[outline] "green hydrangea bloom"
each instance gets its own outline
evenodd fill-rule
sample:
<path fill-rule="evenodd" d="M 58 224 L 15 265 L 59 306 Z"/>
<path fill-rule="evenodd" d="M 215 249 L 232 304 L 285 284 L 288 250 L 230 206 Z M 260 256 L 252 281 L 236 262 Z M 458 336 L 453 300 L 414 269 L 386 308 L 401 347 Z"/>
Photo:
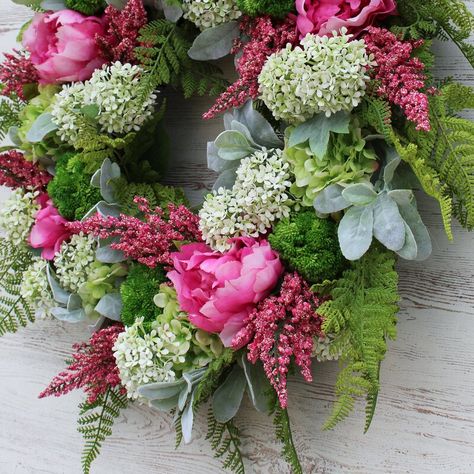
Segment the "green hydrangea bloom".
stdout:
<path fill-rule="evenodd" d="M 282 220 L 276 226 L 268 239 L 271 245 L 279 254 L 284 263 L 299 273 L 310 283 L 318 283 L 326 279 L 330 280 L 336 278 L 344 266 L 344 259 L 339 246 L 337 234 L 337 226 L 334 221 L 317 217 L 314 211 L 304 211 L 296 214 L 292 214 L 289 219 Z"/>
<path fill-rule="evenodd" d="M 291 147 L 285 147 L 284 154 L 286 160 L 292 165 L 295 181 L 290 189 L 291 193 L 302 200 L 303 206 L 312 206 L 315 198 L 319 192 L 331 184 L 338 183 L 354 183 L 368 181 L 378 166 L 376 153 L 366 142 L 362 137 L 361 129 L 353 123 L 349 134 L 331 134 L 327 153 L 322 157 L 316 156 L 311 150 L 307 142 Z"/>
<path fill-rule="evenodd" d="M 65 0 L 66 7 L 72 10 L 74 10 L 89 16 L 93 15 L 103 8 L 105 8 L 106 4 L 103 0 Z"/>
<path fill-rule="evenodd" d="M 21 123 L 18 129 L 18 138 L 21 142 L 21 147 L 25 154 L 25 158 L 35 161 L 47 155 L 49 151 L 54 144 L 54 138 L 44 140 L 38 143 L 31 143 L 26 139 L 26 135 L 37 118 L 42 114 L 49 111 L 55 99 L 55 95 L 59 92 L 60 87 L 53 85 L 39 85 L 38 90 L 39 94 L 30 100 L 26 106 L 22 110 L 19 115 L 19 119 Z"/>
<path fill-rule="evenodd" d="M 130 269 L 126 279 L 121 286 L 120 290 L 123 304 L 121 318 L 123 323 L 127 326 L 132 326 L 137 318 L 143 318 L 145 327 L 149 328 L 151 323 L 155 320 L 160 311 L 153 302 L 154 298 L 158 291 L 160 284 L 166 280 L 165 273 L 161 267 L 152 268 L 139 264 L 134 264 Z"/>
<path fill-rule="evenodd" d="M 237 0 L 237 4 L 240 10 L 245 14 L 250 16 L 269 15 L 273 17 L 281 18 L 294 11 L 295 9 L 295 4 L 294 0 Z"/>
<path fill-rule="evenodd" d="M 99 189 L 91 186 L 90 181 L 93 174 L 86 172 L 86 163 L 78 160 L 74 159 L 74 154 L 68 153 L 59 157 L 56 164 L 56 172 L 54 177 L 48 185 L 48 193 L 62 216 L 69 220 L 81 220 L 89 210 L 102 199 Z"/>

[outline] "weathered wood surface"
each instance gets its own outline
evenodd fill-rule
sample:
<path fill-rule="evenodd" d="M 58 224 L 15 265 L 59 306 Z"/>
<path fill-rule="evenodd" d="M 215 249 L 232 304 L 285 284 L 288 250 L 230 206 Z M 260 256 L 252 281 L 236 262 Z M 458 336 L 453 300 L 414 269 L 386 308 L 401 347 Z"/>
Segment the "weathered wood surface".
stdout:
<path fill-rule="evenodd" d="M 296 378 L 292 383 L 290 409 L 296 443 L 302 459 L 305 473 L 451 473 L 468 474 L 474 472 L 474 273 L 473 236 L 456 227 L 454 243 L 448 243 L 441 228 L 439 212 L 434 204 L 425 199 L 419 205 L 432 234 L 435 249 L 432 258 L 425 263 L 401 263 L 401 304 L 398 341 L 392 344 L 382 370 L 382 387 L 375 419 L 368 434 L 363 435 L 363 409 L 359 410 L 333 432 L 323 432 L 319 430 L 330 409 L 337 366 L 333 363 L 319 365 L 314 368 L 315 382 L 309 385 Z M 56 399 L 37 400 L 37 395 L 51 378 L 62 368 L 72 343 L 86 338 L 85 328 L 48 321 L 42 321 L 15 334 L 2 337 L 0 348 L 0 474 L 39 474 L 80 473 L 81 437 L 75 430 L 79 393 Z M 123 413 L 114 428 L 113 436 L 105 443 L 100 457 L 93 467 L 93 472 L 99 474 L 143 473 L 204 474 L 221 472 L 220 463 L 212 458 L 205 439 L 205 415 L 201 415 L 196 423 L 195 440 L 191 445 L 174 450 L 174 434 L 171 419 L 148 408 L 135 406 Z M 185 185 L 195 199 L 208 188 L 212 178 L 205 169 L 205 142 L 220 130 L 221 121 L 203 122 L 199 117 L 210 101 L 203 99 L 185 101 L 175 95 L 170 97 L 167 125 L 171 133 L 175 171 L 170 178 L 174 183 Z M 271 420 L 257 414 L 247 405 L 237 419 L 241 429 L 249 473 L 288 473 L 287 465 L 279 460 L 279 446 L 274 440 Z M 17 29 L 30 15 L 27 9 L 0 0 L 0 43 L 2 52 L 12 49 Z M 443 45 L 438 48 L 439 74 L 452 76 L 474 85 L 474 73 L 453 47 Z"/>

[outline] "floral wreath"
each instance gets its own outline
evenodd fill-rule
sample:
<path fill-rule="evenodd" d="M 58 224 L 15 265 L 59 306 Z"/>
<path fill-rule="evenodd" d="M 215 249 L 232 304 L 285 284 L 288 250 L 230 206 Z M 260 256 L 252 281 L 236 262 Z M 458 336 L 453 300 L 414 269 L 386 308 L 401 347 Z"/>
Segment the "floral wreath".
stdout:
<path fill-rule="evenodd" d="M 453 217 L 470 230 L 474 225 L 474 131 L 472 123 L 457 113 L 474 105 L 474 90 L 451 80 L 440 82 L 433 78 L 432 38 L 452 39 L 474 66 L 474 49 L 466 41 L 474 27 L 474 19 L 461 0 L 162 0 L 144 5 L 141 0 L 53 0 L 31 0 L 34 17 L 20 32 L 21 49 L 6 55 L 0 67 L 0 139 L 7 134 L 12 145 L 1 147 L 0 183 L 14 189 L 0 216 L 5 234 L 0 245 L 0 335 L 15 330 L 40 316 L 72 323 L 87 321 L 93 334 L 87 342 L 76 344 L 68 365 L 39 396 L 59 396 L 80 388 L 86 393 L 78 423 L 85 440 L 82 469 L 87 473 L 120 410 L 133 401 L 174 413 L 178 442 L 190 443 L 195 412 L 207 405 L 210 445 L 229 471 L 244 473 L 236 416 L 246 392 L 256 410 L 273 415 L 277 438 L 283 442 L 283 454 L 296 474 L 303 472 L 292 439 L 288 414 L 288 376 L 297 371 L 310 383 L 312 362 L 340 359 L 334 410 L 323 427 L 329 430 L 348 415 L 358 397 L 366 397 L 366 430 L 372 421 L 378 393 L 380 368 L 389 340 L 396 336 L 397 290 L 396 258 L 422 261 L 431 255 L 431 238 L 419 214 L 413 189 L 420 189 L 438 201 L 446 234 L 452 240 L 451 221 Z M 166 87 L 181 89 L 185 97 L 207 94 L 218 96 L 204 120 L 224 113 L 224 131 L 207 147 L 208 166 L 217 173 L 217 181 L 198 209 L 192 210 L 183 190 L 165 185 L 167 141 L 162 122 L 166 104 L 160 93 Z M 229 85 L 213 61 L 234 54 L 237 80 Z"/>

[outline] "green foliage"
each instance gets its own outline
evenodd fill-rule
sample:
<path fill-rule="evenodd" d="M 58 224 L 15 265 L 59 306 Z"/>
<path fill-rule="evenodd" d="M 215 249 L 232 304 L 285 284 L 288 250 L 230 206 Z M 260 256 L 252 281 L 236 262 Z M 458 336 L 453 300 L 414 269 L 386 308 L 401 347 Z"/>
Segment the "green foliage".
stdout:
<path fill-rule="evenodd" d="M 240 448 L 241 443 L 238 430 L 232 420 L 225 423 L 218 422 L 213 415 L 212 409 L 210 407 L 208 417 L 208 433 L 206 437 L 210 442 L 211 448 L 214 450 L 216 458 L 222 458 L 223 468 L 227 469 L 236 474 L 245 474 L 245 469 Z"/>
<path fill-rule="evenodd" d="M 304 211 L 292 215 L 287 219 L 280 221 L 268 239 L 272 247 L 279 253 L 281 258 L 292 269 L 297 270 L 309 283 L 318 283 L 325 279 L 332 279 L 338 276 L 344 265 L 344 259 L 341 252 L 337 236 L 337 225 L 330 219 L 322 219 L 317 217 L 314 211 Z"/>
<path fill-rule="evenodd" d="M 282 453 L 285 459 L 291 467 L 293 474 L 303 474 L 303 470 L 299 461 L 298 455 L 295 447 L 293 441 L 288 411 L 280 406 L 278 401 L 275 406 L 274 418 L 273 422 L 276 430 L 276 436 L 283 444 L 283 448 Z"/>
<path fill-rule="evenodd" d="M 20 125 L 19 115 L 24 105 L 22 101 L 15 95 L 11 95 L 10 97 L 0 97 L 0 140 L 4 139 L 10 127 L 16 126 Z M 0 92 L 2 88 L 3 90 L 3 86 L 0 83 Z"/>
<path fill-rule="evenodd" d="M 142 98 L 148 97 L 158 86 L 170 84 L 177 88 L 182 88 L 185 97 L 188 98 L 196 94 L 201 96 L 205 94 L 216 95 L 223 91 L 227 86 L 227 82 L 222 78 L 220 69 L 211 64 L 190 59 L 187 53 L 193 43 L 193 35 L 188 33 L 185 27 L 179 25 L 163 19 L 159 19 L 151 22 L 140 30 L 139 42 L 147 46 L 141 46 L 135 49 L 135 54 L 145 71 L 144 77 L 140 83 Z"/>
<path fill-rule="evenodd" d="M 219 385 L 223 376 L 234 362 L 236 353 L 230 349 L 225 349 L 221 355 L 210 363 L 204 375 L 195 389 L 193 405 L 195 410 L 212 395 Z"/>
<path fill-rule="evenodd" d="M 92 173 L 87 173 L 85 163 L 74 159 L 74 154 L 68 153 L 64 153 L 56 162 L 55 176 L 48 185 L 48 193 L 62 216 L 69 220 L 81 220 L 89 210 L 102 199 L 99 190 L 90 184 Z"/>
<path fill-rule="evenodd" d="M 25 326 L 29 322 L 34 322 L 34 311 L 23 297 L 21 293 L 21 285 L 23 277 L 23 272 L 27 270 L 32 261 L 32 254 L 24 247 L 13 246 L 7 239 L 0 239 L 0 337 L 9 332 L 16 332 L 19 326 Z"/>
<path fill-rule="evenodd" d="M 474 46 L 467 41 L 474 30 L 474 17 L 463 0 L 398 0 L 397 7 L 401 17 L 400 25 L 393 28 L 395 32 L 401 34 L 405 37 L 414 38 L 425 38 L 436 37 L 443 40 L 450 39 L 457 45 L 470 63 L 474 66 Z"/>
<path fill-rule="evenodd" d="M 324 429 L 331 429 L 349 414 L 354 405 L 355 398 L 365 394 L 367 399 L 366 418 L 366 431 L 369 426 L 374 412 L 379 388 L 379 369 L 387 348 L 386 338 L 394 339 L 396 335 L 396 322 L 397 302 L 399 298 L 397 290 L 398 276 L 394 269 L 395 261 L 394 254 L 379 247 L 374 247 L 361 259 L 351 263 L 351 268 L 345 271 L 331 291 L 332 300 L 325 302 L 317 311 L 325 320 L 323 327 L 324 331 L 342 338 L 348 343 L 342 346 L 343 350 L 340 360 L 344 367 L 339 373 L 335 391 L 337 399 L 330 417 L 324 425 Z"/>
<path fill-rule="evenodd" d="M 295 2 L 292 0 L 236 0 L 240 11 L 249 16 L 270 15 L 270 16 L 280 18 L 284 17 L 295 10 Z"/>
<path fill-rule="evenodd" d="M 112 426 L 115 419 L 119 416 L 120 410 L 126 408 L 128 401 L 125 394 L 120 393 L 119 389 L 108 388 L 105 394 L 99 396 L 94 403 L 89 403 L 85 402 L 80 405 L 80 417 L 78 420 L 78 430 L 82 435 L 85 441 L 85 444 L 82 455 L 82 465 L 84 474 L 89 474 L 92 463 L 99 454 L 102 444 L 106 438 L 112 434 Z"/>
<path fill-rule="evenodd" d="M 131 327 L 138 317 L 144 317 L 145 327 L 154 320 L 160 311 L 154 303 L 153 298 L 159 291 L 159 285 L 166 280 L 164 271 L 161 267 L 151 268 L 141 264 L 135 263 L 130 268 L 127 276 L 120 289 L 123 304 L 121 318 L 124 325 Z"/>
<path fill-rule="evenodd" d="M 106 4 L 103 0 L 65 0 L 66 7 L 72 10 L 74 10 L 89 16 L 93 15 L 104 8 L 105 8 Z"/>

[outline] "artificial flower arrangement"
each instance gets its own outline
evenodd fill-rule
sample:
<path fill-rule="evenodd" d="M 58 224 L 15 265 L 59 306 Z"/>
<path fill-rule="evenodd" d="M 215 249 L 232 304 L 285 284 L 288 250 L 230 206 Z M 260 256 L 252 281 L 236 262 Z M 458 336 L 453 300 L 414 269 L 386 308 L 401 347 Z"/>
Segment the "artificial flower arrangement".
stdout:
<path fill-rule="evenodd" d="M 349 414 L 357 397 L 366 397 L 367 430 L 374 414 L 379 386 L 379 371 L 389 340 L 396 336 L 397 290 L 396 259 L 425 260 L 431 253 L 430 235 L 419 214 L 413 189 L 420 189 L 439 202 L 443 222 L 449 239 L 453 215 L 468 230 L 474 226 L 474 126 L 457 112 L 474 106 L 474 91 L 452 80 L 436 81 L 433 76 L 432 38 L 452 39 L 474 66 L 474 48 L 466 41 L 474 27 L 474 19 L 460 0 L 161 0 L 143 3 L 139 0 L 25 0 L 37 12 L 20 34 L 21 49 L 6 55 L 1 67 L 0 133 L 14 144 L 0 149 L 0 182 L 14 190 L 0 214 L 4 234 L 0 248 L 0 333 L 13 332 L 39 315 L 71 323 L 88 321 L 93 336 L 76 346 L 66 367 L 39 396 L 59 396 L 80 388 L 87 397 L 80 407 L 79 430 L 84 435 L 83 470 L 87 473 L 120 410 L 133 401 L 174 413 L 178 441 L 191 442 L 194 413 L 207 405 L 210 445 L 228 470 L 244 473 L 236 416 L 245 393 L 258 411 L 272 415 L 284 454 L 295 474 L 303 471 L 293 444 L 288 415 L 288 375 L 299 373 L 311 383 L 313 362 L 340 359 L 334 409 L 323 428 L 330 429 Z M 168 144 L 162 125 L 165 102 L 160 94 L 166 86 L 182 90 L 185 97 L 208 93 L 218 97 L 204 119 L 224 114 L 224 130 L 208 147 L 208 165 L 218 176 L 214 187 L 197 209 L 191 209 L 183 190 L 164 185 Z M 228 85 L 213 61 L 234 54 L 238 80 Z"/>

